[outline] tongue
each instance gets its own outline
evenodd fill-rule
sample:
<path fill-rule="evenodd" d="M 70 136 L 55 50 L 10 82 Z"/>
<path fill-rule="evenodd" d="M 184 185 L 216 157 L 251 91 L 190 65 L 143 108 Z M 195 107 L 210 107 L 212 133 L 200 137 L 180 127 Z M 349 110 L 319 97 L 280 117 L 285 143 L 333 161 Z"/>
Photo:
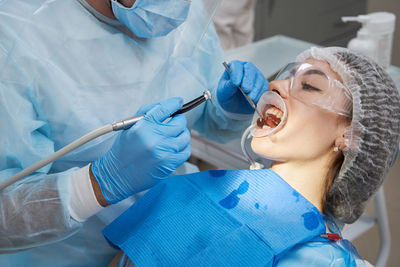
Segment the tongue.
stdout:
<path fill-rule="evenodd" d="M 266 125 L 272 128 L 274 128 L 279 124 L 281 120 L 274 115 L 272 114 L 268 114 L 267 118 L 265 119 Z"/>

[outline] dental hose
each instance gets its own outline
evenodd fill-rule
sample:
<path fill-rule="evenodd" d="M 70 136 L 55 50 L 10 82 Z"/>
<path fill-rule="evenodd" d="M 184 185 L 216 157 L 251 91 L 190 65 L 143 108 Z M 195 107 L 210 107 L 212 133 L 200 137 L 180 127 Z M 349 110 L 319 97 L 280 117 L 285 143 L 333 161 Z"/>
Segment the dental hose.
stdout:
<path fill-rule="evenodd" d="M 35 163 L 0 183 L 0 191 L 12 184 L 16 182 L 29 175 L 70 152 L 92 140 L 105 134 L 109 133 L 113 131 L 125 130 L 130 128 L 137 122 L 142 119 L 145 115 L 141 115 L 130 117 L 126 119 L 106 125 L 95 130 L 87 134 L 67 145 L 62 148 L 49 156 Z M 196 107 L 212 97 L 210 90 L 206 90 L 203 95 L 183 105 L 181 109 L 172 114 L 171 117 L 180 114 L 184 113 Z"/>

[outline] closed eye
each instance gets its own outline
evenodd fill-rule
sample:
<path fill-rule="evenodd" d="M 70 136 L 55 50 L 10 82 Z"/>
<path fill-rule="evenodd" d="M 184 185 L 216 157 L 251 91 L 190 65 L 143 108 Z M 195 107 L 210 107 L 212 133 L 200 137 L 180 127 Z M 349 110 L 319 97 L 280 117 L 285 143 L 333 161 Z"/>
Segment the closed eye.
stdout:
<path fill-rule="evenodd" d="M 309 84 L 305 82 L 302 82 L 302 89 L 307 90 L 322 91 L 321 89 L 314 87 Z"/>

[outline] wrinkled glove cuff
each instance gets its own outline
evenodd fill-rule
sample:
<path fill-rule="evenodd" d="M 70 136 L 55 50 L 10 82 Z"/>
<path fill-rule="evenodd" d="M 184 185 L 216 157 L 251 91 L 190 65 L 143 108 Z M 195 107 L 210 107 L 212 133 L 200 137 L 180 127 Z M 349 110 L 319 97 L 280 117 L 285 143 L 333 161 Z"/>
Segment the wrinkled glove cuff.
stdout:
<path fill-rule="evenodd" d="M 117 183 L 112 179 L 112 175 L 109 174 L 108 169 L 114 166 L 108 166 L 107 169 L 104 165 L 105 163 L 102 157 L 93 162 L 91 166 L 91 170 L 100 188 L 100 190 L 105 200 L 110 204 L 114 204 L 126 198 L 126 197 Z"/>

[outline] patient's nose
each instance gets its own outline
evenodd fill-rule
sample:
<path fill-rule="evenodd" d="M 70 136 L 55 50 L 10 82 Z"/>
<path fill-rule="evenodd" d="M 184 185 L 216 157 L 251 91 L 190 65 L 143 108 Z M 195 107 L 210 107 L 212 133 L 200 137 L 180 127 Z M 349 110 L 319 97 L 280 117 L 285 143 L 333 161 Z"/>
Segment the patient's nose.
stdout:
<path fill-rule="evenodd" d="M 279 94 L 282 98 L 287 99 L 289 96 L 289 94 L 290 80 L 288 79 L 284 80 L 275 80 L 269 83 L 269 91 L 273 91 Z"/>

